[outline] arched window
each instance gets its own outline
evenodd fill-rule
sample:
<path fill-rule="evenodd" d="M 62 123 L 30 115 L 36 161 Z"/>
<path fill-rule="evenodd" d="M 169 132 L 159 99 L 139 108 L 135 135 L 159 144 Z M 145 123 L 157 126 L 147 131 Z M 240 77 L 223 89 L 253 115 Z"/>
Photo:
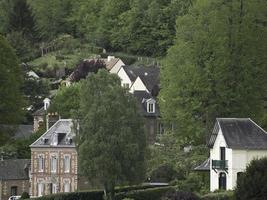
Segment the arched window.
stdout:
<path fill-rule="evenodd" d="M 222 190 L 226 190 L 226 173 L 222 172 L 219 174 L 219 189 Z"/>

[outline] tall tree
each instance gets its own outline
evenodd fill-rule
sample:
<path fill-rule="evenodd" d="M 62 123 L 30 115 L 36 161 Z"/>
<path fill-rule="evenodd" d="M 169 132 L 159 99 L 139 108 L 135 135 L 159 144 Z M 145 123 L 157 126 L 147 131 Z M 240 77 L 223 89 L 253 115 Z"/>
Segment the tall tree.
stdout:
<path fill-rule="evenodd" d="M 216 117 L 250 117 L 263 124 L 261 120 L 264 113 L 264 109 L 263 98 L 266 93 L 267 82 L 266 53 L 267 49 L 266 42 L 267 38 L 266 17 L 265 13 L 267 6 L 267 2 L 264 0 L 253 1 L 233 0 L 198 0 L 188 14 L 177 19 L 176 36 L 175 45 L 170 49 L 163 65 L 161 77 L 162 90 L 161 91 L 161 106 L 164 118 L 168 121 L 172 121 L 176 122 L 177 132 L 195 141 L 201 138 L 203 139 L 205 134 L 209 133 Z"/>
<path fill-rule="evenodd" d="M 145 137 L 142 121 L 142 117 L 139 115 L 134 97 L 123 88 L 121 88 L 119 79 L 116 75 L 112 75 L 101 69 L 97 74 L 88 76 L 86 80 L 82 82 L 81 91 L 80 118 L 80 130 L 78 142 L 79 165 L 82 172 L 92 180 L 97 180 L 102 184 L 107 194 L 108 199 L 114 199 L 114 186 L 121 183 L 136 183 L 143 180 L 144 174 Z"/>
<path fill-rule="evenodd" d="M 23 99 L 21 89 L 23 83 L 22 74 L 18 63 L 18 59 L 15 54 L 14 51 L 4 38 L 0 34 L 0 93 L 0 125 L 18 124 L 22 118 L 23 114 L 22 110 L 23 104 Z M 3 126 L 0 129 L 0 145 L 7 140 L 11 136 L 6 132 L 5 132 Z"/>

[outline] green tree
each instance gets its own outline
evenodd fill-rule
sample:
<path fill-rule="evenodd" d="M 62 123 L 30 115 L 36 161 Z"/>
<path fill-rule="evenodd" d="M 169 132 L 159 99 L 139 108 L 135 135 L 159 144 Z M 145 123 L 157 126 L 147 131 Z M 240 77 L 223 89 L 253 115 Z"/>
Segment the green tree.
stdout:
<path fill-rule="evenodd" d="M 198 0 L 188 14 L 177 18 L 176 37 L 175 45 L 169 49 L 167 57 L 164 62 L 161 72 L 161 82 L 162 88 L 160 96 L 161 111 L 165 120 L 169 122 L 175 122 L 176 132 L 184 136 L 197 143 L 204 142 L 205 134 L 209 133 L 216 117 L 250 117 L 262 124 L 264 109 L 263 99 L 266 92 L 267 82 L 267 69 L 265 65 L 267 58 L 264 52 L 267 52 L 267 41 L 266 17 L 265 13 L 267 6 L 267 2 L 263 0 L 255 1 L 217 0 L 213 1 L 205 0 Z"/>
<path fill-rule="evenodd" d="M 245 172 L 239 177 L 237 182 L 237 186 L 234 193 L 235 193 L 236 200 L 266 200 L 267 198 L 267 189 L 266 185 L 267 177 L 267 158 L 261 158 L 263 159 L 255 160 L 251 161 L 251 162 L 247 167 Z"/>
<path fill-rule="evenodd" d="M 16 124 L 20 122 L 23 116 L 23 112 L 22 108 L 24 104 L 24 102 L 22 94 L 21 87 L 23 83 L 22 74 L 18 62 L 18 60 L 13 50 L 4 38 L 0 34 L 0 94 L 0 125 L 4 124 L 9 125 Z M 0 144 L 3 144 L 10 136 L 9 134 L 5 133 L 4 128 L 0 127 Z"/>
<path fill-rule="evenodd" d="M 88 76 L 87 79 L 82 82 L 81 91 L 80 118 L 80 130 L 78 142 L 79 165 L 82 172 L 91 180 L 96 180 L 102 184 L 107 194 L 107 199 L 114 199 L 114 187 L 119 184 L 126 183 L 137 183 L 143 180 L 144 174 L 144 162 L 146 142 L 142 121 L 142 117 L 138 113 L 136 103 L 134 97 L 123 88 L 120 87 L 120 80 L 116 75 L 112 75 L 101 69 L 97 74 Z"/>
<path fill-rule="evenodd" d="M 77 111 L 78 109 L 79 111 L 80 103 L 80 83 L 75 83 L 67 87 L 61 87 L 54 98 L 50 107 L 49 106 L 49 110 L 54 112 L 58 112 L 61 117 L 64 118 L 72 118 L 76 117 Z"/>

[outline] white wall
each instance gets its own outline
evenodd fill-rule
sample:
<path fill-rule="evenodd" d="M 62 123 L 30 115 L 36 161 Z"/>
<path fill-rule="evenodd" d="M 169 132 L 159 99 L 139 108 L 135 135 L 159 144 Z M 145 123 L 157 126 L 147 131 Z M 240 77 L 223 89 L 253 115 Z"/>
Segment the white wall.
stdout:
<path fill-rule="evenodd" d="M 232 157 L 233 155 L 232 164 L 232 183 L 233 189 L 235 188 L 237 179 L 237 173 L 245 171 L 246 168 L 249 163 L 254 159 L 258 159 L 263 157 L 267 157 L 267 150 L 233 150 L 233 152 Z"/>
<path fill-rule="evenodd" d="M 144 84 L 140 78 L 141 77 L 137 77 L 137 78 L 132 85 L 130 89 L 130 92 L 133 93 L 135 91 L 145 91 L 149 92 Z"/>
<path fill-rule="evenodd" d="M 129 84 L 129 87 L 131 87 L 132 83 L 130 79 L 125 71 L 123 67 L 121 67 L 120 70 L 119 70 L 117 75 L 120 77 L 121 81 L 121 86 L 123 86 L 125 84 Z"/>
<path fill-rule="evenodd" d="M 110 73 L 114 73 L 117 74 L 121 67 L 122 66 L 126 65 L 121 61 L 123 60 L 119 59 L 119 61 L 114 65 L 110 71 Z"/>

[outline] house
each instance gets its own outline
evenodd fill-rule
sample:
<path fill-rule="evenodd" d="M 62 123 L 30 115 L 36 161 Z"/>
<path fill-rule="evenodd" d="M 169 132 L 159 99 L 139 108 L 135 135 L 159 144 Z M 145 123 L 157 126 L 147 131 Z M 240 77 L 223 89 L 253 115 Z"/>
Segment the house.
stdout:
<path fill-rule="evenodd" d="M 137 100 L 139 110 L 142 116 L 144 116 L 144 121 L 145 129 L 147 137 L 147 141 L 150 143 L 154 143 L 156 140 L 156 136 L 163 133 L 163 127 L 161 123 L 160 122 L 160 111 L 157 103 L 156 102 L 155 98 L 150 95 L 147 91 L 134 91 L 133 95 Z"/>
<path fill-rule="evenodd" d="M 6 200 L 11 196 L 15 196 L 20 195 L 24 192 L 25 192 L 29 193 L 29 189 L 30 185 L 29 182 L 29 178 L 30 160 L 26 159 L 13 159 L 11 160 L 1 160 L 0 163 L 0 200 Z"/>
<path fill-rule="evenodd" d="M 77 154 L 75 146 L 74 139 L 75 134 L 73 122 L 71 119 L 60 119 L 39 138 L 32 144 L 30 145 L 31 151 L 31 189 L 30 193 L 34 196 L 41 196 L 61 192 L 73 192 L 77 190 L 77 183 L 78 179 L 77 174 Z"/>
<path fill-rule="evenodd" d="M 218 189 L 232 190 L 235 188 L 237 179 L 240 177 L 245 170 L 247 165 L 254 159 L 255 159 L 267 156 L 267 134 L 265 130 L 264 130 L 252 120 L 249 118 L 217 118 L 213 131 L 209 140 L 208 145 L 210 149 L 210 159 L 206 161 L 206 165 L 202 164 L 203 171 L 207 165 L 209 166 L 210 178 L 210 191 L 214 191 Z M 199 169 L 202 167 L 200 165 Z"/>
<path fill-rule="evenodd" d="M 119 58 L 115 58 L 115 56 L 108 56 L 106 60 L 105 58 L 104 60 L 106 67 L 106 69 L 111 73 L 117 74 L 121 67 L 125 65 L 121 59 Z"/>

